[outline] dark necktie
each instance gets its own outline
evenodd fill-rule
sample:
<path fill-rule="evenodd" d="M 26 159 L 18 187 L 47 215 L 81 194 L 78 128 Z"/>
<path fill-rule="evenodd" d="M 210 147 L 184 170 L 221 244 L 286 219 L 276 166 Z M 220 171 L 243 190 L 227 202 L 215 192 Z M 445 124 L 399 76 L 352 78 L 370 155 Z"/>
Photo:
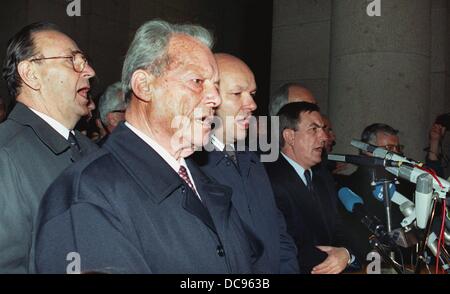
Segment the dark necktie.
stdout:
<path fill-rule="evenodd" d="M 186 183 L 192 190 L 194 193 L 198 195 L 198 194 L 189 176 L 185 167 L 184 166 L 180 166 L 178 173 L 179 175 Z"/>
<path fill-rule="evenodd" d="M 314 189 L 312 181 L 311 171 L 310 170 L 306 170 L 305 169 L 304 174 L 306 181 L 306 185 L 309 192 L 312 193 L 314 192 Z"/>
<path fill-rule="evenodd" d="M 68 143 L 69 141 L 73 161 L 76 161 L 81 158 L 81 149 L 77 139 L 76 139 L 75 135 L 71 132 L 69 132 Z"/>

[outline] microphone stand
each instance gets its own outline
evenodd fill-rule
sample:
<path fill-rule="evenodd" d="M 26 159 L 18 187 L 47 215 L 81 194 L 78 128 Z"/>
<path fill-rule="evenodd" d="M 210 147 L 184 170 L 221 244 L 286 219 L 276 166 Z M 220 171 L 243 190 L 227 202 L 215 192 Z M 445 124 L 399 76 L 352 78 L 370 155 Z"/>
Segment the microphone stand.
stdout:
<path fill-rule="evenodd" d="M 420 242 L 415 269 L 415 274 L 419 274 L 422 268 L 422 265 L 427 262 L 426 261 L 426 257 L 424 256 L 427 245 L 427 239 L 431 232 L 432 226 L 434 219 L 437 205 L 437 201 L 436 197 L 433 197 L 432 207 L 432 211 L 427 227 L 425 231 L 424 237 L 422 242 Z"/>
<path fill-rule="evenodd" d="M 391 256 L 392 251 L 391 250 L 387 251 L 379 241 L 378 238 L 374 237 L 373 238 L 369 240 L 370 245 L 378 252 L 383 259 L 383 261 L 387 262 L 398 274 L 404 274 L 407 272 L 404 272 L 402 266 L 399 265 Z"/>
<path fill-rule="evenodd" d="M 389 185 L 391 184 L 395 185 L 395 179 L 389 179 L 388 175 L 384 169 L 377 169 L 373 169 L 372 179 L 373 179 L 372 183 L 377 184 L 383 184 L 383 196 L 386 218 L 386 228 L 388 233 L 392 233 L 392 224 L 391 205 L 391 201 L 389 193 Z M 391 259 L 395 261 L 395 254 L 392 250 L 389 255 Z"/>

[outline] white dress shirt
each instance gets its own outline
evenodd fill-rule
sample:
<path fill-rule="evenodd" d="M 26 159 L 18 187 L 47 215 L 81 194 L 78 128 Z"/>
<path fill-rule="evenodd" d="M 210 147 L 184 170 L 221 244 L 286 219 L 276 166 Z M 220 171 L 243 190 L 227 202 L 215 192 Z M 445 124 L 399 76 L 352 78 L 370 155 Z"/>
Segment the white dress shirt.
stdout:
<path fill-rule="evenodd" d="M 307 186 L 307 182 L 304 174 L 305 170 L 302 166 L 295 161 L 288 157 L 288 156 L 281 152 L 282 155 L 295 170 L 305 185 L 306 186 Z M 311 181 L 313 177 L 313 175 L 312 170 L 310 169 L 309 169 L 311 176 Z"/>
<path fill-rule="evenodd" d="M 73 133 L 75 132 L 71 131 L 59 122 L 47 115 L 31 108 L 31 107 L 28 108 L 41 118 L 48 124 L 56 131 L 60 134 L 67 140 L 68 140 L 70 131 L 71 132 Z"/>
<path fill-rule="evenodd" d="M 220 151 L 224 151 L 226 145 L 222 142 L 214 135 L 212 135 L 210 139 L 211 143 Z M 229 150 L 235 150 L 234 146 L 232 144 L 228 144 L 228 147 L 232 148 Z"/>

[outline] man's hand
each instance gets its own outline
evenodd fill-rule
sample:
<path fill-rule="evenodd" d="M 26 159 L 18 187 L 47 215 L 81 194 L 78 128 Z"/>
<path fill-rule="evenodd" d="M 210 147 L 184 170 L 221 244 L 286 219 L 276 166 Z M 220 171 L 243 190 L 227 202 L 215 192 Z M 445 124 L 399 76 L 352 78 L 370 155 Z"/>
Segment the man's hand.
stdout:
<path fill-rule="evenodd" d="M 320 264 L 314 267 L 311 273 L 314 274 L 337 274 L 343 271 L 347 266 L 350 257 L 348 252 L 345 248 L 341 247 L 321 246 L 317 246 L 317 248 L 324 252 L 328 254 L 328 257 Z"/>

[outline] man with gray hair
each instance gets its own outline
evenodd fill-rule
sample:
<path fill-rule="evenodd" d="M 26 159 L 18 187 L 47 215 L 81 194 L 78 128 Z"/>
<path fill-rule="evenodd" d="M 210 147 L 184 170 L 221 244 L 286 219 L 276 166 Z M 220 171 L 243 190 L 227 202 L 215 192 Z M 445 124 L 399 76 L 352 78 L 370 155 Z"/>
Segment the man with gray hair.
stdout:
<path fill-rule="evenodd" d="M 122 86 L 121 82 L 116 82 L 108 87 L 100 98 L 99 100 L 98 107 L 101 121 L 104 127 L 109 134 L 117 127 L 119 123 L 125 120 L 125 113 L 126 105 L 124 97 L 122 90 Z"/>
<path fill-rule="evenodd" d="M 270 99 L 269 106 L 269 112 L 271 116 L 276 116 L 278 112 L 285 104 L 293 102 L 307 102 L 317 104 L 317 102 L 311 91 L 301 85 L 297 83 L 285 83 L 276 90 L 272 95 Z"/>
<path fill-rule="evenodd" d="M 231 189 L 209 179 L 188 157 L 208 142 L 215 109 L 221 101 L 218 91 L 219 74 L 216 62 L 211 51 L 212 37 L 203 27 L 188 25 L 175 25 L 162 21 L 149 21 L 138 30 L 125 59 L 122 75 L 122 81 L 127 102 L 126 122 L 119 125 L 99 152 L 66 171 L 49 189 L 42 202 L 36 246 L 36 266 L 39 273 L 83 272 L 90 271 L 124 273 L 255 273 L 253 266 L 258 261 L 263 249 L 262 244 L 241 220 L 231 202 Z"/>

